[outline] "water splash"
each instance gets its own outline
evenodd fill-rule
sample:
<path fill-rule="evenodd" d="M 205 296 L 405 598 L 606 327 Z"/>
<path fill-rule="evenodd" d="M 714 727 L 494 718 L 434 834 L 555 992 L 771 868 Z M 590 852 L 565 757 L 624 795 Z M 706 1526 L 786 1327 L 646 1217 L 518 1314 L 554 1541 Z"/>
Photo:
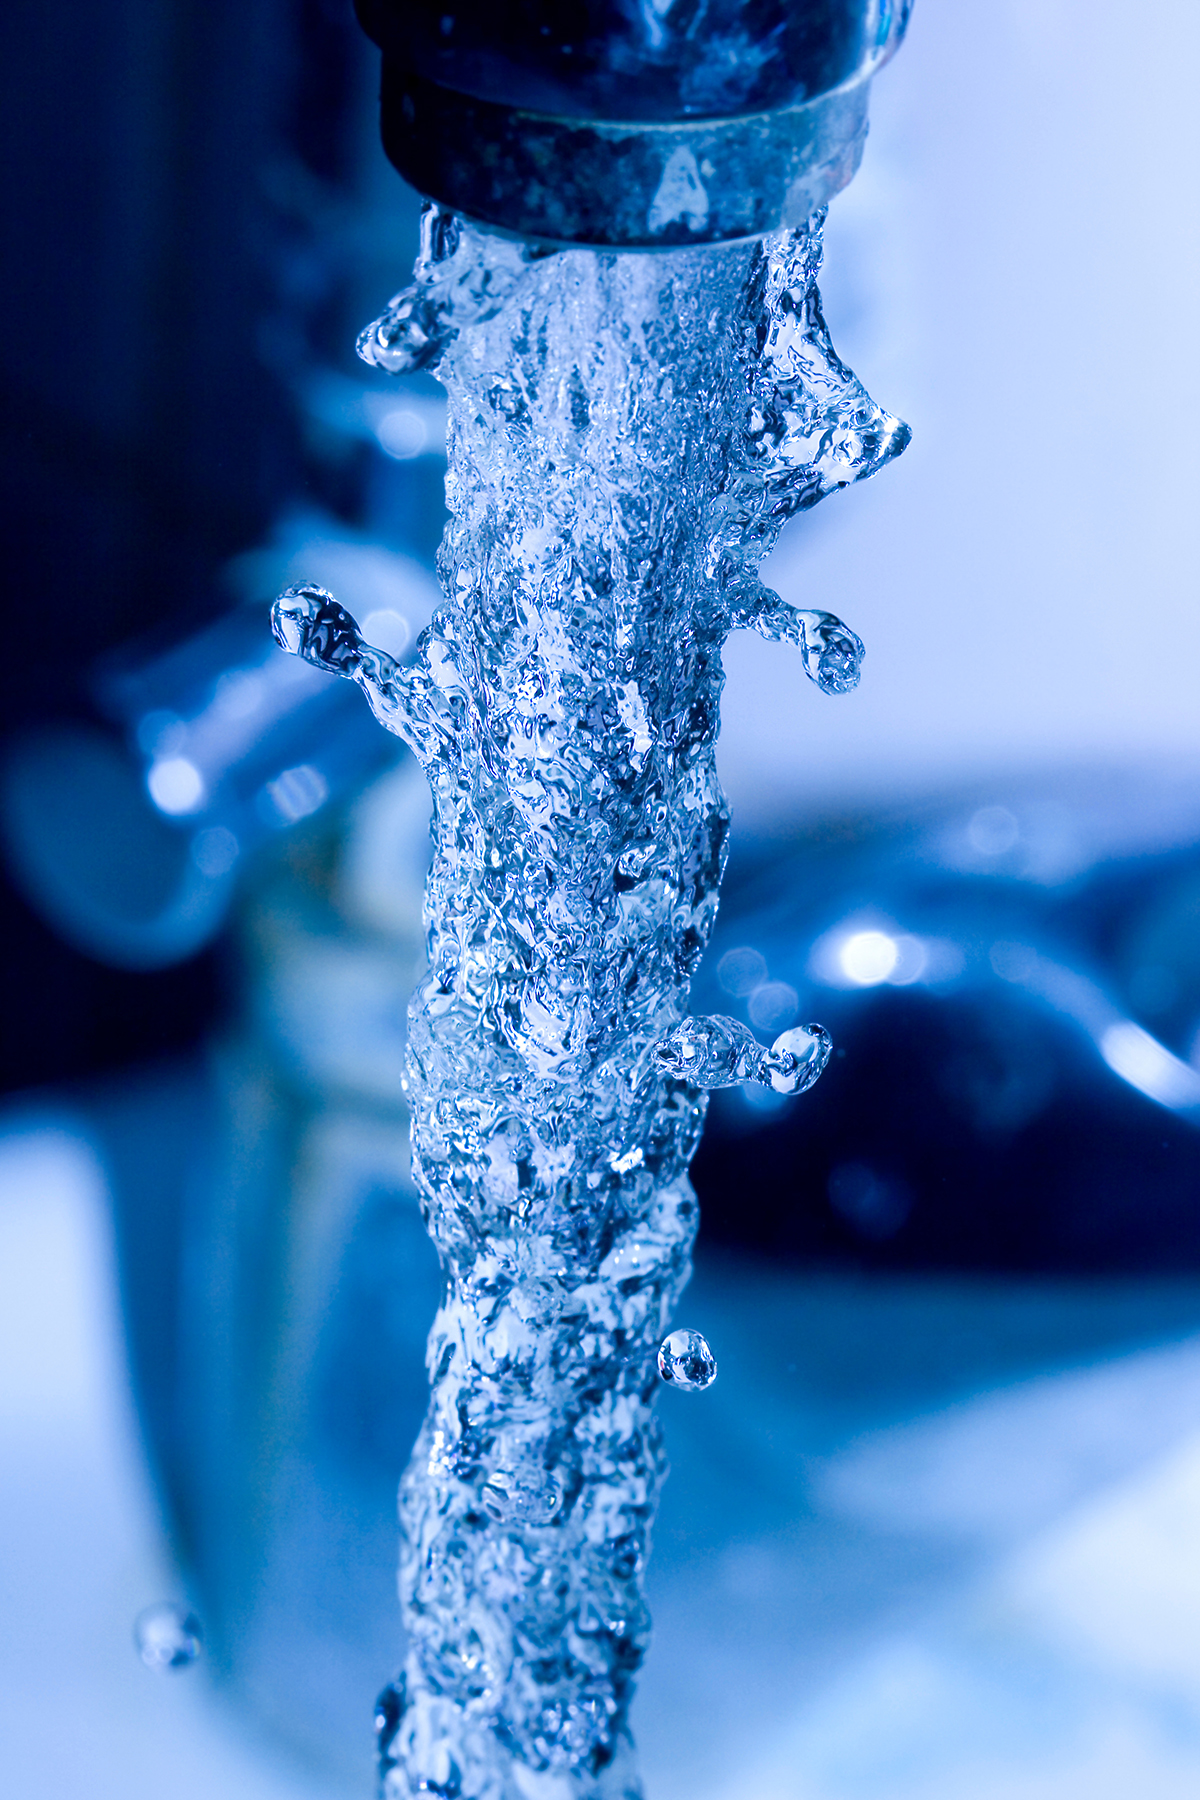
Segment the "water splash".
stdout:
<path fill-rule="evenodd" d="M 805 672 L 825 693 L 838 694 L 851 691 L 858 685 L 865 648 L 860 638 L 832 613 L 797 609 L 772 590 L 761 588 L 753 604 L 738 614 L 737 622 L 748 626 L 770 640 L 789 642 L 800 649 Z"/>
<path fill-rule="evenodd" d="M 449 392 L 449 523 L 439 562 L 445 600 L 407 667 L 367 644 L 332 595 L 307 586 L 280 596 L 274 626 L 285 647 L 360 684 L 376 715 L 422 759 L 433 791 L 435 852 L 425 901 L 429 966 L 409 1009 L 408 1072 L 415 1177 L 444 1272 L 446 1294 L 429 1338 L 430 1410 L 401 1488 L 401 1593 L 410 1649 L 378 1718 L 383 1793 L 483 1800 L 629 1800 L 640 1793 L 627 1724 L 634 1679 L 649 1636 L 641 1579 L 664 1463 L 655 1412 L 660 1346 L 688 1274 L 697 1207 L 686 1173 L 700 1136 L 707 1088 L 744 1080 L 801 1093 L 825 1067 L 830 1040 L 819 1026 L 789 1030 L 766 1049 L 736 1020 L 687 1018 L 688 987 L 712 930 L 729 823 L 715 763 L 724 636 L 744 624 L 796 645 L 806 673 L 829 693 L 854 686 L 863 647 L 832 614 L 798 610 L 761 587 L 756 570 L 787 516 L 881 467 L 908 439 L 833 354 L 815 286 L 822 219 L 761 243 L 651 255 L 572 251 L 543 256 L 428 210 L 416 280 L 359 341 L 365 358 L 392 371 L 432 368 Z"/>
<path fill-rule="evenodd" d="M 807 1091 L 821 1075 L 832 1051 L 832 1040 L 822 1026 L 793 1027 L 780 1035 L 768 1050 L 761 1046 L 749 1028 L 733 1018 L 718 1015 L 686 1018 L 654 1048 L 656 1067 L 705 1091 L 755 1081 L 781 1094 L 794 1095 Z"/>
<path fill-rule="evenodd" d="M 659 1349 L 657 1363 L 660 1376 L 665 1383 L 687 1391 L 700 1392 L 710 1387 L 717 1377 L 717 1364 L 709 1345 L 701 1333 L 693 1329 L 683 1328 L 673 1332 L 666 1337 Z"/>

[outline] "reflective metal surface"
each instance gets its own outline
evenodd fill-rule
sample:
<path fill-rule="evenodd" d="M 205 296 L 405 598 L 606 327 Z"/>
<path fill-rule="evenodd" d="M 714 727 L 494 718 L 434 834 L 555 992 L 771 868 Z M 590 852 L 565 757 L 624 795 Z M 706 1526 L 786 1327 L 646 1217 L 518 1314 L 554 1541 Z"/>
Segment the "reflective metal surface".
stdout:
<path fill-rule="evenodd" d="M 868 82 L 904 36 L 910 6 L 885 0 L 739 0 L 634 9 L 616 4 L 440 7 L 360 0 L 359 18 L 383 51 L 382 136 L 389 159 L 416 188 L 452 211 L 520 236 L 549 243 L 648 248 L 736 240 L 800 224 L 851 180 L 866 136 Z"/>

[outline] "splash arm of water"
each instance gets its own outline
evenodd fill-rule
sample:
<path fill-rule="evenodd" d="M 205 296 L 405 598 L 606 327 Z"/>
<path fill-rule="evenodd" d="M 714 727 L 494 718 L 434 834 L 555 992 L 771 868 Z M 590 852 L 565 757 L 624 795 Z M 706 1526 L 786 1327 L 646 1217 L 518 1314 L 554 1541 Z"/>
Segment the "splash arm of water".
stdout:
<path fill-rule="evenodd" d="M 657 1069 L 704 1091 L 755 1082 L 786 1095 L 798 1095 L 812 1086 L 823 1072 L 832 1050 L 832 1041 L 822 1025 L 789 1028 L 768 1049 L 760 1044 L 746 1025 L 727 1016 L 688 1016 L 655 1046 L 654 1059 Z"/>
<path fill-rule="evenodd" d="M 464 690 L 450 648 L 430 628 L 418 640 L 416 663 L 404 667 L 394 657 L 365 643 L 352 616 L 325 589 L 302 584 L 283 591 L 272 608 L 272 631 L 280 646 L 320 669 L 357 682 L 377 719 L 412 749 L 425 766 L 454 743 L 462 728 Z"/>
<path fill-rule="evenodd" d="M 800 650 L 805 674 L 827 694 L 847 693 L 858 685 L 865 648 L 857 634 L 833 613 L 798 608 L 771 589 L 763 586 L 734 612 L 734 625 L 749 627 L 766 639 L 790 643 Z"/>

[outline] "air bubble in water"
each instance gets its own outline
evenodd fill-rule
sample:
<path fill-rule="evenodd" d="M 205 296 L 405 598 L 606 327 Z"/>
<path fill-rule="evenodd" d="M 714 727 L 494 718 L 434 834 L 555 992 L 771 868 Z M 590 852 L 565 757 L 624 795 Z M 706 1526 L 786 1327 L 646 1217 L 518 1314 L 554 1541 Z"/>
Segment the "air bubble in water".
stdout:
<path fill-rule="evenodd" d="M 709 1387 L 717 1377 L 716 1361 L 705 1338 L 696 1330 L 684 1328 L 670 1333 L 662 1342 L 657 1359 L 660 1376 L 667 1384 L 698 1393 Z"/>
<path fill-rule="evenodd" d="M 542 1471 L 517 1473 L 497 1470 L 488 1480 L 483 1489 L 483 1500 L 490 1513 L 495 1519 L 533 1525 L 550 1524 L 558 1513 L 562 1502 L 562 1489 L 553 1476 Z"/>
<path fill-rule="evenodd" d="M 134 1627 L 134 1641 L 140 1658 L 147 1667 L 158 1670 L 181 1669 L 196 1663 L 201 1653 L 203 1634 L 197 1617 L 181 1605 L 168 1602 L 149 1606 L 139 1614 Z"/>

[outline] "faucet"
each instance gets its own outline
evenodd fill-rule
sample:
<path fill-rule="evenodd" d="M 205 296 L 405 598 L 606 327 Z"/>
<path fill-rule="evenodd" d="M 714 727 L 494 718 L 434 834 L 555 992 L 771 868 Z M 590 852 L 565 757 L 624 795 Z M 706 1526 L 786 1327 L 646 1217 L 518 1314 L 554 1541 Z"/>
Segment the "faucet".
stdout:
<path fill-rule="evenodd" d="M 403 0 L 357 0 L 358 19 L 382 51 L 381 128 L 386 155 L 412 186 L 453 213 L 530 241 L 624 249 L 710 244 L 757 237 L 801 224 L 850 182 L 866 141 L 869 81 L 896 50 L 907 28 L 911 0 L 584 0 L 569 5 Z"/>

